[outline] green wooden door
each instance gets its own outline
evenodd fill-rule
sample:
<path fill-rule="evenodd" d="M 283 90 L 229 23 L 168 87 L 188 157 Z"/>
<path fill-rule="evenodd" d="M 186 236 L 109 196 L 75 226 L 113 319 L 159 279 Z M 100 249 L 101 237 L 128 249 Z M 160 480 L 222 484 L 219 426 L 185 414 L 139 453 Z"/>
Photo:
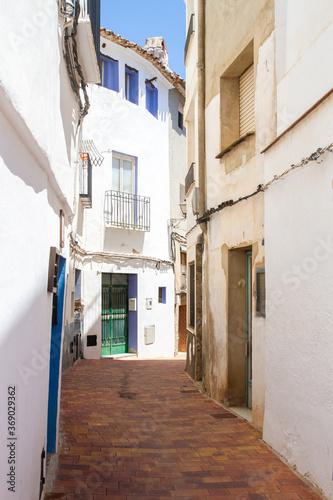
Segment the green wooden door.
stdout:
<path fill-rule="evenodd" d="M 102 342 L 101 355 L 104 356 L 115 354 L 122 354 L 127 352 L 128 348 L 128 286 L 127 285 L 112 284 L 112 274 L 111 277 L 111 285 L 102 285 Z"/>

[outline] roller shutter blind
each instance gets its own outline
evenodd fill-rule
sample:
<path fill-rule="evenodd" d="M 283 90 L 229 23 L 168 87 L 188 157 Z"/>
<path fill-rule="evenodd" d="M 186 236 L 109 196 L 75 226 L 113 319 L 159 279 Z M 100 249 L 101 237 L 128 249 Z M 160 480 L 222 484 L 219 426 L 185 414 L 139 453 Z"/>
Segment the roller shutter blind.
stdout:
<path fill-rule="evenodd" d="M 254 132 L 255 128 L 255 101 L 254 78 L 254 65 L 252 64 L 239 78 L 239 118 L 240 138 L 250 132 Z"/>

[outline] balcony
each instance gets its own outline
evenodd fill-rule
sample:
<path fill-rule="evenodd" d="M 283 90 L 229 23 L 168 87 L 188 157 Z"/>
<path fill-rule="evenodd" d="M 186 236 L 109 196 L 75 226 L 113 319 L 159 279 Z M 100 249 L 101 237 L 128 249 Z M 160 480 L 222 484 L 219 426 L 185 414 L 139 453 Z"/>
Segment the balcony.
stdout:
<path fill-rule="evenodd" d="M 105 192 L 105 201 L 104 214 L 105 224 L 109 226 L 130 229 L 146 231 L 150 231 L 150 199 L 151 198 L 113 190 Z"/>
<path fill-rule="evenodd" d="M 82 153 L 79 155 L 80 165 L 80 189 L 79 194 L 82 205 L 86 208 L 92 208 L 92 168 L 89 153 Z"/>

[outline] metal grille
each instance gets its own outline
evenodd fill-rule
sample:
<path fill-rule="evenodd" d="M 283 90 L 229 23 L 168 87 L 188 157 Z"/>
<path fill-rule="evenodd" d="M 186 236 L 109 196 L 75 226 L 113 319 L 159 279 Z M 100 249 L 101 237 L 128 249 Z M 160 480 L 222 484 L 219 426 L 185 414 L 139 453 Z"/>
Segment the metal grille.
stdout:
<path fill-rule="evenodd" d="M 185 194 L 187 194 L 191 186 L 194 181 L 194 161 L 190 166 L 185 179 Z"/>
<path fill-rule="evenodd" d="M 113 354 L 119 354 L 127 352 L 128 310 L 128 299 L 127 286 L 116 285 L 111 287 L 103 285 L 102 290 L 102 355 Z"/>
<path fill-rule="evenodd" d="M 253 64 L 239 77 L 239 114 L 240 132 L 240 137 L 242 137 L 248 133 L 255 131 L 255 99 L 254 76 L 254 66 Z"/>
<path fill-rule="evenodd" d="M 265 288 L 265 268 L 257 268 L 256 271 L 256 316 L 263 317 L 267 316 L 266 315 L 266 311 L 265 307 L 266 303 Z"/>
<path fill-rule="evenodd" d="M 117 227 L 137 229 L 146 231 L 150 231 L 150 199 L 151 198 L 112 190 L 105 193 L 105 206 L 104 215 L 106 224 Z"/>
<path fill-rule="evenodd" d="M 81 141 L 79 145 L 79 153 L 88 153 L 91 161 L 92 165 L 96 166 L 100 166 L 103 162 L 104 161 L 104 157 L 100 154 L 95 145 L 93 140 L 84 140 L 86 141 Z"/>

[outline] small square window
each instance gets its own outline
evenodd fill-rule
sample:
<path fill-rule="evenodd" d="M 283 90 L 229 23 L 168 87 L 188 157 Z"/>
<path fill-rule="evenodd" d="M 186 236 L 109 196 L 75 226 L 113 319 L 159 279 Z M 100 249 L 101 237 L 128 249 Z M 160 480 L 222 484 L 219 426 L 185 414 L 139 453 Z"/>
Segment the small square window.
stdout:
<path fill-rule="evenodd" d="M 97 346 L 97 335 L 87 335 L 87 347 L 90 347 Z"/>
<path fill-rule="evenodd" d="M 159 287 L 158 302 L 161 303 L 165 304 L 166 302 L 166 287 Z"/>
<path fill-rule="evenodd" d="M 178 126 L 182 131 L 184 127 L 184 121 L 183 117 L 184 113 L 184 108 L 182 104 L 180 103 L 179 102 L 178 111 Z"/>

